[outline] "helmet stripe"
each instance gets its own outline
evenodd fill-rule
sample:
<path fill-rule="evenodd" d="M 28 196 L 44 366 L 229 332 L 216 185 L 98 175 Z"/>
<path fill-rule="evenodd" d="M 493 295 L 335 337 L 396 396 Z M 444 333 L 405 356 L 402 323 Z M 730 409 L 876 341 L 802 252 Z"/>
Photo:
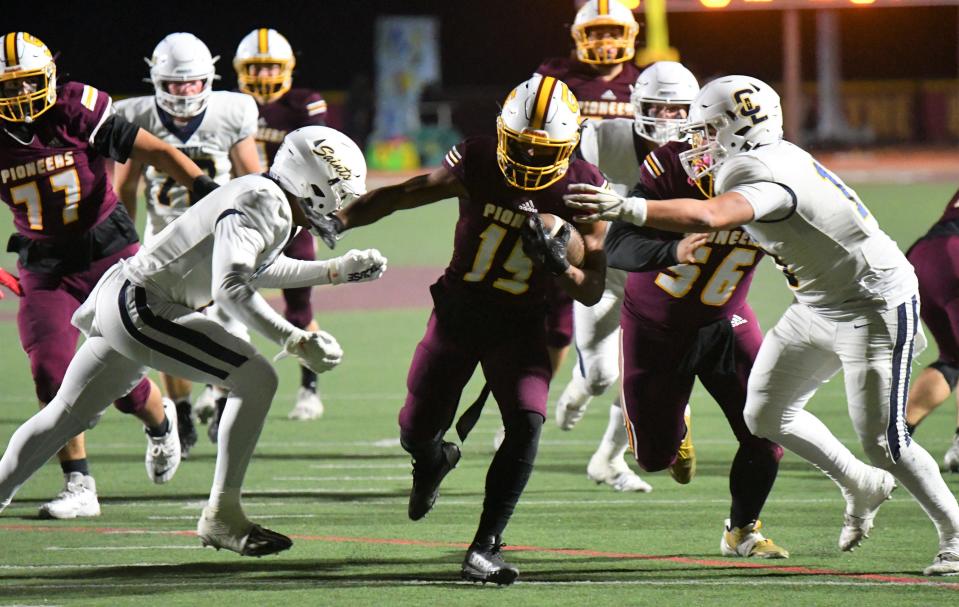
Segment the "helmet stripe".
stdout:
<path fill-rule="evenodd" d="M 609 15 L 609 0 L 598 0 L 598 15 Z"/>
<path fill-rule="evenodd" d="M 258 31 L 258 52 L 261 54 L 266 54 L 268 51 L 268 28 L 260 28 Z"/>
<path fill-rule="evenodd" d="M 17 49 L 17 32 L 11 32 L 6 35 L 4 44 L 5 54 L 5 63 L 8 68 L 19 64 Z"/>
<path fill-rule="evenodd" d="M 542 78 L 534 98 L 533 107 L 533 113 L 530 123 L 530 127 L 534 130 L 542 130 L 544 127 L 549 106 L 557 81 L 554 77 L 546 76 Z"/>

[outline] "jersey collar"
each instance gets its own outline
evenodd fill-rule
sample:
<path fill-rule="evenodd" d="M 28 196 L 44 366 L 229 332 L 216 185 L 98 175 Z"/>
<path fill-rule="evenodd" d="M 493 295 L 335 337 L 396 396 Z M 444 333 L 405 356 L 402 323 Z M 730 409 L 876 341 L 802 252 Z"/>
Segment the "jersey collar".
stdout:
<path fill-rule="evenodd" d="M 156 110 L 162 124 L 167 130 L 178 138 L 181 142 L 186 143 L 198 129 L 205 115 L 205 110 L 192 118 L 183 126 L 178 126 L 175 122 L 173 117 L 156 104 Z"/>

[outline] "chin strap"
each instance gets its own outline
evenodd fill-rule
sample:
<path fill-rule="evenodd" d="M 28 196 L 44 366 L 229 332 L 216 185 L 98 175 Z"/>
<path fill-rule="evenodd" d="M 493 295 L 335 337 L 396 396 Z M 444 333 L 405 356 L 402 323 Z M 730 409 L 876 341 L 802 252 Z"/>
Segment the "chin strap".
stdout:
<path fill-rule="evenodd" d="M 335 248 L 336 243 L 342 236 L 342 232 L 344 228 L 342 221 L 335 214 L 329 214 L 314 221 L 312 226 L 311 233 L 322 240 L 331 250 Z"/>

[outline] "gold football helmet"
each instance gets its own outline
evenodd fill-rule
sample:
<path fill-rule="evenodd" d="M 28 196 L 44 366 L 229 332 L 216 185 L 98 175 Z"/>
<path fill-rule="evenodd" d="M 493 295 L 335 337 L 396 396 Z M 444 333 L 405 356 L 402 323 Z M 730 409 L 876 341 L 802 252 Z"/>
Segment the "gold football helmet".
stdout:
<path fill-rule="evenodd" d="M 635 43 L 639 30 L 639 26 L 632 12 L 617 0 L 588 0 L 578 11 L 571 29 L 572 36 L 576 44 L 578 61 L 589 64 L 617 64 L 631 60 L 635 54 Z"/>
<path fill-rule="evenodd" d="M 497 122 L 497 160 L 500 169 L 509 185 L 526 190 L 539 190 L 547 187 L 563 177 L 568 169 L 570 157 L 579 141 L 580 114 L 578 101 L 565 83 L 552 77 L 537 74 L 512 90 L 505 102 Z"/>
<path fill-rule="evenodd" d="M 57 100 L 56 85 L 56 68 L 51 52 L 43 42 L 26 32 L 11 32 L 4 35 L 0 47 L 0 119 L 12 122 L 30 123 L 52 107 Z"/>
<path fill-rule="evenodd" d="M 260 104 L 267 104 L 283 96 L 292 87 L 292 72 L 295 65 L 295 59 L 291 46 L 285 37 L 273 29 L 259 28 L 246 35 L 238 46 L 233 63 L 237 75 L 239 91 L 252 95 Z"/>

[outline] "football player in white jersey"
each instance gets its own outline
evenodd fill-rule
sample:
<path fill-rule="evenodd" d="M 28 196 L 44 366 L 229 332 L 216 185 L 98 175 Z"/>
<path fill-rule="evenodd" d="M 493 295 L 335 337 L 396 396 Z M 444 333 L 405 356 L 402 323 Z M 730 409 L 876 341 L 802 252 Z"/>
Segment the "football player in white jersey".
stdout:
<path fill-rule="evenodd" d="M 663 61 L 652 64 L 640 74 L 631 93 L 635 119 L 613 118 L 599 122 L 587 121 L 583 128 L 579 150 L 584 159 L 600 168 L 609 179 L 612 188 L 624 195 L 640 180 L 641 163 L 651 150 L 680 138 L 680 127 L 685 125 L 689 104 L 699 91 L 698 81 L 692 73 L 680 63 Z M 574 301 L 574 334 L 578 362 L 573 368 L 572 377 L 558 400 L 555 415 L 557 425 L 564 430 L 571 430 L 582 418 L 591 399 L 604 393 L 617 380 L 619 373 L 619 323 L 626 272 L 608 267 L 604 292 L 599 304 L 589 307 Z M 589 461 L 586 476 L 595 482 L 608 484 L 617 491 L 651 492 L 652 487 L 629 468 L 624 457 L 629 442 L 618 397 L 610 407 L 607 428 L 598 448 Z"/>
<path fill-rule="evenodd" d="M 750 432 L 782 444 L 820 469 L 838 484 L 847 503 L 838 547 L 852 551 L 867 536 L 880 505 L 889 497 L 898 480 L 917 500 L 938 529 L 940 549 L 925 575 L 959 575 L 959 504 L 943 480 L 935 461 L 905 430 L 905 408 L 912 357 L 925 343 L 918 320 L 917 280 L 912 267 L 891 238 L 885 234 L 854 191 L 802 149 L 782 139 L 782 113 L 779 97 L 767 84 L 747 76 L 725 76 L 706 85 L 692 104 L 688 127 L 693 147 L 681 157 L 692 180 L 715 174 L 717 196 L 705 202 L 686 199 L 659 201 L 631 198 L 574 185 L 566 203 L 587 213 L 581 221 L 616 219 L 678 232 L 703 232 L 741 227 L 781 266 L 796 299 L 763 341 L 749 378 L 745 416 Z M 844 372 L 848 412 L 872 467 L 857 459 L 805 405 L 820 386 L 840 370 Z"/>
<path fill-rule="evenodd" d="M 324 331 L 306 332 L 291 325 L 257 293 L 256 288 L 364 282 L 381 277 L 387 263 L 377 250 L 353 251 L 326 261 L 305 262 L 284 257 L 282 251 L 299 226 L 314 229 L 317 221 L 365 191 L 366 168 L 362 153 L 348 137 L 332 129 L 311 125 L 288 135 L 269 174 L 241 176 L 216 190 L 184 213 L 182 221 L 173 222 L 133 257 L 111 267 L 72 320 L 87 335 L 52 403 L 16 430 L 0 463 L 0 511 L 7 506 L 20 486 L 73 435 L 94 425 L 109 402 L 125 394 L 152 368 L 195 381 L 226 385 L 231 394 L 220 425 L 216 468 L 209 502 L 200 518 L 196 532 L 203 544 L 231 550 L 246 556 L 260 556 L 288 549 L 292 543 L 288 538 L 247 520 L 240 502 L 241 484 L 277 387 L 277 376 L 270 362 L 249 344 L 197 310 L 212 301 L 319 373 L 338 365 L 343 353 L 335 339 Z"/>
<path fill-rule="evenodd" d="M 239 93 L 212 90 L 216 59 L 201 40 L 189 33 L 173 33 L 162 39 L 147 62 L 150 67 L 150 78 L 155 90 L 155 94 L 122 100 L 115 104 L 118 112 L 127 120 L 184 152 L 218 184 L 225 184 L 231 178 L 261 171 L 255 139 L 258 113 L 256 105 L 249 96 Z M 115 188 L 132 217 L 136 214 L 138 184 L 142 175 L 146 183 L 147 220 L 143 240 L 147 245 L 167 225 L 187 211 L 197 198 L 167 175 L 154 167 L 131 160 L 116 167 Z M 183 457 L 187 455 L 197 439 L 190 397 L 191 385 L 189 381 L 162 375 L 165 392 L 176 404 L 178 415 L 178 429 Z M 243 335 L 246 329 L 218 310 L 210 311 L 233 332 Z"/>

